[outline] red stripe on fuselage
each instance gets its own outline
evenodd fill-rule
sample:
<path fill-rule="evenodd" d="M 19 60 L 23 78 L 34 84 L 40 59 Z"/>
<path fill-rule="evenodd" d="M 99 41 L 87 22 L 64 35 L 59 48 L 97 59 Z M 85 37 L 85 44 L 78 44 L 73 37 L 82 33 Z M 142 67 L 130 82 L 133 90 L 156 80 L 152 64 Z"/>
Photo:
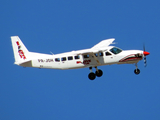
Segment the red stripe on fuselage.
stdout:
<path fill-rule="evenodd" d="M 140 56 L 138 57 L 137 58 L 135 54 L 130 54 L 132 55 L 129 55 L 120 60 L 119 62 L 123 62 L 136 60 L 140 60 L 144 57 Z"/>
<path fill-rule="evenodd" d="M 132 58 L 127 58 L 123 60 L 118 61 L 120 62 L 123 62 L 135 60 L 141 60 L 143 58 L 134 57 L 130 57 Z"/>

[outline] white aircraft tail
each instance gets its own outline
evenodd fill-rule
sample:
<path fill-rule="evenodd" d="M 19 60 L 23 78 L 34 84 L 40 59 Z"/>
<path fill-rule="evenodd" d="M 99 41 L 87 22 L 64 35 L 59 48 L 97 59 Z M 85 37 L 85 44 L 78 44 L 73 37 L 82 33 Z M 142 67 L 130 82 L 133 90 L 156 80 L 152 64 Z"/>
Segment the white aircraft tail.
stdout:
<path fill-rule="evenodd" d="M 14 54 L 15 62 L 15 64 L 19 65 L 26 62 L 30 61 L 29 56 L 29 51 L 28 50 L 22 42 L 18 36 L 11 36 L 11 40 Z"/>

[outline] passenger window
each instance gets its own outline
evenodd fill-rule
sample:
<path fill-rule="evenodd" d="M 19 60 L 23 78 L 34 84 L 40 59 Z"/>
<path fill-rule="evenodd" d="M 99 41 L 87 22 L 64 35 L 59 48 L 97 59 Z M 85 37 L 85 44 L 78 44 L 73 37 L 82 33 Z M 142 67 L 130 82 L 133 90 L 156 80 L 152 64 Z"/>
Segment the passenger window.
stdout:
<path fill-rule="evenodd" d="M 97 56 L 95 57 L 98 57 L 98 54 L 97 53 L 93 55 Z"/>
<path fill-rule="evenodd" d="M 69 55 L 68 60 L 73 60 L 73 58 L 74 57 L 70 56 Z"/>
<path fill-rule="evenodd" d="M 103 56 L 103 52 L 101 52 L 100 51 L 99 56 Z"/>
<path fill-rule="evenodd" d="M 89 58 L 89 55 L 84 55 L 84 58 Z"/>
<path fill-rule="evenodd" d="M 55 60 L 56 62 L 60 62 L 60 58 L 55 58 Z"/>
<path fill-rule="evenodd" d="M 66 57 L 62 57 L 61 60 L 62 61 L 66 61 Z"/>
<path fill-rule="evenodd" d="M 80 56 L 75 56 L 75 59 L 80 59 Z"/>
<path fill-rule="evenodd" d="M 112 54 L 108 52 L 107 52 L 105 53 L 107 57 L 108 56 Z"/>

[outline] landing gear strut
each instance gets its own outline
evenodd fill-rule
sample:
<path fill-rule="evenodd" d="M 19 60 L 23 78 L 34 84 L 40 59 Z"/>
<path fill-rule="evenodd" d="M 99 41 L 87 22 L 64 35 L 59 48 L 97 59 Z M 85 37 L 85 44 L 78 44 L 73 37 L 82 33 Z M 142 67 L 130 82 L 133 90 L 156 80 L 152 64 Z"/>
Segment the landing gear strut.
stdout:
<path fill-rule="evenodd" d="M 139 71 L 137 63 L 135 64 L 136 68 L 134 71 L 134 72 L 137 76 L 140 72 L 140 69 Z"/>
<path fill-rule="evenodd" d="M 93 73 L 92 68 L 93 67 L 89 67 L 90 71 L 89 76 L 88 74 L 88 78 L 91 80 L 93 80 L 97 77 L 95 76 L 100 77 L 104 74 L 103 73 L 102 70 L 98 69 L 96 68 L 98 67 L 95 67 L 96 71 L 97 72 Z"/>
<path fill-rule="evenodd" d="M 103 74 L 102 70 L 98 69 L 97 70 L 97 66 L 96 68 L 95 66 L 96 70 L 95 74 L 97 77 L 101 77 Z"/>

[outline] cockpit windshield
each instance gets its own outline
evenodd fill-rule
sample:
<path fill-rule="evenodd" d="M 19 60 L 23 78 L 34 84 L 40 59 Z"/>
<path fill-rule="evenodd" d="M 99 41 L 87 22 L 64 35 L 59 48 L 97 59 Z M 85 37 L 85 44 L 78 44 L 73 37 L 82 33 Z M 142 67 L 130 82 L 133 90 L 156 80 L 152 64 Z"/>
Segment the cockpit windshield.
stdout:
<path fill-rule="evenodd" d="M 122 50 L 116 47 L 112 47 L 114 48 L 110 49 L 111 52 L 115 54 L 120 54 L 118 53 L 122 52 Z"/>

